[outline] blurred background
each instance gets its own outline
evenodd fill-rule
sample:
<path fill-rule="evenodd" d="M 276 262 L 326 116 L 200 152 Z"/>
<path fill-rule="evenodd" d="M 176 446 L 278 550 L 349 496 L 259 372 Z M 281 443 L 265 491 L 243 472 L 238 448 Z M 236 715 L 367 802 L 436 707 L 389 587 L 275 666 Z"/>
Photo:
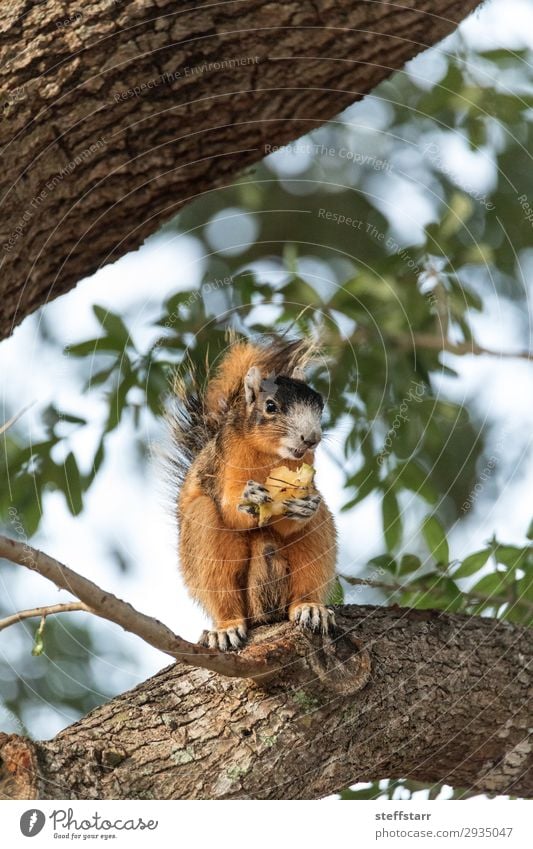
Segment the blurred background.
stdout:
<path fill-rule="evenodd" d="M 26 320 L 0 347 L 2 421 L 32 405 L 2 438 L 0 520 L 2 532 L 30 542 L 195 641 L 206 621 L 187 596 L 178 576 L 173 496 L 163 469 L 166 435 L 162 417 L 170 372 L 188 355 L 198 363 L 221 354 L 228 325 L 246 334 L 276 329 L 322 336 L 325 354 L 312 379 L 327 399 L 327 433 L 317 460 L 319 484 L 337 518 L 341 540 L 335 601 L 437 607 L 531 623 L 533 610 L 532 489 L 533 378 L 530 295 L 533 273 L 533 3 L 523 0 L 490 0 L 450 38 L 421 56 L 335 120 L 270 155 L 233 184 L 202 195 L 135 252 L 108 266 Z M 129 688 L 167 664 L 164 656 L 114 626 L 80 612 L 46 620 L 42 652 L 32 653 L 39 621 L 30 620 L 0 632 L 0 729 L 48 738 L 96 705 Z M 68 600 L 43 579 L 2 561 L 0 572 L 0 617 L 31 606 Z M 429 794 L 465 798 L 459 789 L 383 781 L 345 791 L 344 798 Z"/>

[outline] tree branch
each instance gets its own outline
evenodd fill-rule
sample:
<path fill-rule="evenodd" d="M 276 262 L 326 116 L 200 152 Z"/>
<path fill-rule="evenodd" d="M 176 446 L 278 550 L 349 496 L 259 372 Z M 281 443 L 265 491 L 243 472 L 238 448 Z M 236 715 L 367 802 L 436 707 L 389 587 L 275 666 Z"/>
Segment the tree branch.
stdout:
<path fill-rule="evenodd" d="M 24 543 L 0 535 L 0 557 L 27 568 L 52 581 L 56 586 L 73 594 L 95 615 L 121 626 L 124 630 L 137 636 L 164 653 L 191 665 L 201 667 L 231 677 L 256 677 L 274 673 L 287 658 L 286 654 L 290 649 L 290 645 L 264 647 L 250 656 L 244 656 L 234 653 L 225 653 L 188 642 L 174 633 L 161 622 L 138 611 L 130 604 L 121 600 L 56 560 Z"/>
<path fill-rule="evenodd" d="M 460 615 L 434 611 L 351 605 L 336 610 L 342 638 L 327 670 L 328 644 L 310 635 L 306 664 L 289 663 L 272 680 L 263 682 L 223 677 L 178 662 L 138 687 L 101 706 L 48 742 L 34 743 L 20 736 L 0 737 L 0 797 L 64 799 L 309 799 L 322 797 L 358 781 L 405 778 L 431 784 L 441 782 L 472 791 L 533 797 L 533 742 L 530 734 L 533 645 L 531 630 L 485 617 Z M 263 642 L 270 645 L 292 640 L 293 626 L 285 623 L 254 630 L 245 655 L 258 650 Z M 372 652 L 372 676 L 362 689 L 359 665 L 350 666 L 350 633 Z M 340 660 L 347 674 L 341 679 L 337 673 Z"/>
<path fill-rule="evenodd" d="M 44 5 L 12 0 L 4 17 L 0 45 L 0 97 L 3 107 L 0 138 L 3 160 L 0 187 L 2 218 L 0 300 L 0 337 L 7 336 L 28 313 L 68 290 L 103 265 L 135 249 L 184 205 L 200 195 L 230 184 L 237 173 L 261 159 L 275 146 L 286 144 L 338 114 L 421 51 L 448 35 L 480 0 L 420 0 L 415 4 L 342 0 L 327 2 L 273 0 L 267 4 L 244 0 L 238 2 L 177 4 L 172 0 L 147 0 L 115 6 L 104 0 L 84 4 L 83 12 L 64 24 L 65 2 L 50 0 Z"/>
<path fill-rule="evenodd" d="M 428 350 L 438 350 L 461 356 L 466 355 L 482 356 L 486 355 L 501 358 L 521 358 L 529 361 L 533 361 L 533 352 L 527 351 L 498 351 L 481 346 L 474 341 L 454 343 L 441 336 L 427 333 L 415 333 L 411 336 L 407 335 L 395 335 L 391 337 L 396 344 L 404 349 L 413 349 L 422 348 Z"/>
<path fill-rule="evenodd" d="M 45 618 L 48 616 L 66 612 L 79 611 L 93 612 L 91 608 L 81 602 L 69 602 L 23 610 L 0 620 L 0 631 L 5 629 L 26 619 L 38 617 Z"/>
<path fill-rule="evenodd" d="M 338 576 L 351 585 L 358 586 L 366 586 L 372 588 L 382 589 L 391 592 L 406 592 L 415 588 L 409 584 L 404 585 L 397 582 L 385 582 L 343 575 Z M 462 597 L 474 603 L 485 603 L 498 606 L 506 604 L 512 606 L 516 599 L 506 598 L 507 597 L 492 594 L 487 596 L 467 591 L 462 591 Z M 533 613 L 533 603 L 524 597 L 520 597 L 520 604 L 522 605 Z M 430 588 L 423 588 L 427 593 Z"/>
<path fill-rule="evenodd" d="M 380 330 L 380 335 L 384 341 L 393 344 L 403 350 L 412 350 L 423 349 L 428 350 L 443 351 L 460 356 L 468 355 L 479 356 L 483 355 L 500 358 L 521 358 L 529 361 L 533 361 L 533 352 L 525 350 L 515 351 L 499 351 L 482 346 L 473 340 L 468 342 L 454 343 L 439 335 L 429 333 L 395 334 Z M 373 341 L 370 329 L 366 327 L 360 327 L 350 336 L 353 344 L 369 343 Z"/>
<path fill-rule="evenodd" d="M 11 427 L 23 416 L 26 411 L 32 407 L 35 402 L 32 402 L 16 414 L 15 414 L 6 422 L 0 426 L 0 435 L 5 432 Z"/>

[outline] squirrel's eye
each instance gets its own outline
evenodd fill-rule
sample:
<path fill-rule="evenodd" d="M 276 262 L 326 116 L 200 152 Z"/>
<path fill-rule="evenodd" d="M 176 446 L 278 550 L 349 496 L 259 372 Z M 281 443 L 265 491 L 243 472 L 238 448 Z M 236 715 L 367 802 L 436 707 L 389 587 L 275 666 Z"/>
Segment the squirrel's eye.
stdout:
<path fill-rule="evenodd" d="M 265 407 L 265 411 L 268 413 L 272 414 L 276 412 L 277 411 L 277 407 L 274 401 L 270 400 L 266 401 Z"/>

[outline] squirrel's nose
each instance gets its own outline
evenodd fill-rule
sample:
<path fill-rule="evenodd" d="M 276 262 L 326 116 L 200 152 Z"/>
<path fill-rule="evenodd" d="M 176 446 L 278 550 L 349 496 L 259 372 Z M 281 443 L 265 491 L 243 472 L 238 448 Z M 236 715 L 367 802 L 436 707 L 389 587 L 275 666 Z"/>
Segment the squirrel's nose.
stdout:
<path fill-rule="evenodd" d="M 318 443 L 319 439 L 319 435 L 315 430 L 306 438 L 302 433 L 300 438 L 307 447 L 308 448 L 312 448 Z"/>

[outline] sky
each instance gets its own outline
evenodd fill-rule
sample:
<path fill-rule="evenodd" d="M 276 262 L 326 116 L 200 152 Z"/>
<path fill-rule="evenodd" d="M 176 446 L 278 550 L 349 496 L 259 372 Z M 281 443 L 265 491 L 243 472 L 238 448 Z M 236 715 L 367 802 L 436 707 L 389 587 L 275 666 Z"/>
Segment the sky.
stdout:
<path fill-rule="evenodd" d="M 147 434 L 153 454 L 142 477 L 132 470 L 129 458 L 130 435 L 122 429 L 108 437 L 106 465 L 87 497 L 87 506 L 80 518 L 71 517 L 60 494 L 50 493 L 46 499 L 44 520 L 35 543 L 46 552 L 147 613 L 157 617 L 182 636 L 195 641 L 208 620 L 189 599 L 178 575 L 175 519 L 164 484 L 160 458 L 166 437 L 162 427 Z M 95 302 L 120 313 L 127 311 L 134 338 L 142 343 L 160 302 L 174 292 L 200 284 L 205 264 L 198 241 L 186 235 L 163 233 L 151 236 L 141 248 L 79 283 L 72 292 L 50 303 L 18 328 L 11 338 L 0 344 L 0 399 L 10 412 L 34 404 L 21 423 L 21 431 L 34 440 L 39 434 L 39 411 L 50 402 L 98 422 L 105 409 L 95 396 L 81 393 L 78 364 L 45 346 L 36 331 L 39 320 L 52 327 L 64 346 L 98 334 L 98 326 L 90 308 Z M 510 357 L 445 357 L 460 374 L 459 381 L 442 380 L 441 391 L 456 401 L 464 401 L 492 426 L 488 455 L 497 458 L 484 488 L 477 497 L 470 517 L 450 534 L 451 558 L 461 558 L 480 547 L 495 532 L 502 541 L 521 543 L 532 515 L 533 460 L 530 448 L 533 420 L 533 364 Z M 321 451 L 317 460 L 319 486 L 338 519 L 344 573 L 360 574 L 371 557 L 383 551 L 380 501 L 370 497 L 348 514 L 338 513 L 344 501 L 342 470 Z M 491 0 L 461 27 L 461 36 L 479 47 L 533 48 L 533 4 L 524 0 Z M 118 689 L 126 690 L 167 664 L 166 657 L 107 622 L 94 624 L 104 654 L 108 640 L 136 642 L 136 659 L 116 670 L 103 658 L 94 657 L 94 665 L 103 682 L 111 675 Z M 474 321 L 479 344 L 501 352 L 513 351 L 514 328 L 521 317 L 494 293 L 486 300 L 484 312 Z M 6 583 L 0 574 L 0 589 L 10 610 L 58 601 L 58 592 L 44 578 L 28 573 Z M 493 178 L 489 164 L 474 164 L 467 149 L 451 137 L 444 160 L 483 191 Z M 26 719 L 36 737 L 49 737 L 74 718 L 63 711 L 43 710 Z M 439 78 L 439 53 L 447 44 L 415 59 L 407 68 L 410 75 Z M 413 202 L 411 222 L 397 221 L 397 235 L 408 240 L 424 224 L 425 204 Z M 81 458 L 90 459 L 98 427 L 85 428 L 74 445 Z M 24 636 L 11 636 L 12 628 L 0 635 L 0 654 L 11 655 L 6 642 L 27 639 L 30 648 L 34 624 L 17 626 Z M 133 567 L 125 576 L 108 557 L 109 544 L 122 551 Z M 405 549 L 414 549 L 419 525 L 407 522 Z M 353 589 L 347 600 L 368 602 L 376 599 L 371 590 L 359 594 Z M 531 287 L 533 258 L 523 268 L 526 284 Z M 364 102 L 351 108 L 351 117 L 371 108 Z M 215 247 L 221 232 L 211 234 Z"/>

